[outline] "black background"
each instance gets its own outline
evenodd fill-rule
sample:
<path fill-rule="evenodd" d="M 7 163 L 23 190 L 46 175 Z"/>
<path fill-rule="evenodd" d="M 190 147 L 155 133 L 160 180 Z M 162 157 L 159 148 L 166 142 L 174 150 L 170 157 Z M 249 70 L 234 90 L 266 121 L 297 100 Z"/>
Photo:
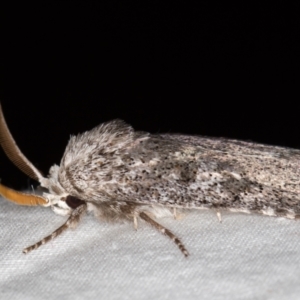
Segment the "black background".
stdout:
<path fill-rule="evenodd" d="M 274 1 L 270 4 L 255 5 L 251 2 L 239 4 L 218 3 L 210 1 L 171 2 L 161 1 L 110 1 L 97 2 L 87 1 L 71 1 L 13 4 L 1 9 L 1 58 L 0 97 L 6 120 L 17 143 L 25 155 L 45 174 L 51 165 L 59 162 L 70 135 L 88 130 L 102 122 L 117 118 L 124 119 L 136 129 L 153 132 L 174 132 L 234 138 L 300 148 L 299 121 L 299 4 L 288 5 Z M 1 150 L 0 157 L 0 177 L 3 183 L 14 188 L 27 188 L 33 182 L 12 165 Z"/>

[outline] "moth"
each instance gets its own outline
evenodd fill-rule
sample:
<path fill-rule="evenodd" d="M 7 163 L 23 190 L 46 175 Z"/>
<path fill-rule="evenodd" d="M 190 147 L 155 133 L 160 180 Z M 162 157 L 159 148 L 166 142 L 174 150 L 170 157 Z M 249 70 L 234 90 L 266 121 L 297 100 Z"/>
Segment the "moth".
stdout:
<path fill-rule="evenodd" d="M 100 125 L 91 130 L 70 138 L 59 166 L 54 164 L 50 169 L 48 177 L 44 177 L 40 171 L 24 156 L 16 144 L 8 128 L 0 106 L 0 144 L 10 160 L 25 174 L 38 181 L 41 186 L 46 189 L 42 196 L 18 192 L 0 184 L 0 194 L 7 199 L 21 205 L 40 205 L 51 208 L 55 213 L 68 217 L 67 221 L 50 235 L 35 244 L 24 249 L 24 254 L 46 243 L 70 228 L 75 228 L 84 214 L 88 211 L 100 219 L 106 221 L 128 220 L 137 228 L 139 220 L 143 220 L 174 241 L 184 255 L 189 256 L 188 251 L 178 237 L 169 230 L 158 223 L 155 219 L 162 216 L 177 216 L 178 210 L 213 209 L 221 222 L 221 212 L 225 210 L 250 213 L 260 213 L 271 216 L 281 216 L 293 219 L 300 218 L 300 150 L 227 139 L 175 134 L 152 134 L 145 132 L 135 131 L 131 126 L 120 120 L 114 120 Z"/>

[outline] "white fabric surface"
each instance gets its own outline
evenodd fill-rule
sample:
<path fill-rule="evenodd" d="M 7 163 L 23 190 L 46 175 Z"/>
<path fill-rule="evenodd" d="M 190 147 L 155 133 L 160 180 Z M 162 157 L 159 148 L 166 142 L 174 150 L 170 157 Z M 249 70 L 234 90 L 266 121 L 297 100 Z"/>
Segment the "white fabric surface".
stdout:
<path fill-rule="evenodd" d="M 185 258 L 172 241 L 144 223 L 140 220 L 138 232 L 133 229 L 133 224 L 102 224 L 91 215 L 86 216 L 76 230 L 70 230 L 49 243 L 26 255 L 21 252 L 23 248 L 36 242 L 51 232 L 64 222 L 65 218 L 54 214 L 50 208 L 41 208 L 21 207 L 0 198 L 1 245 L 0 252 L 1 267 L 0 278 L 0 299 L 173 299 L 300 299 L 300 249 L 299 245 L 300 225 L 298 221 L 254 215 L 223 213 L 223 224 L 219 223 L 215 213 L 211 211 L 200 211 L 189 214 L 179 221 L 168 218 L 158 220 L 180 237 L 190 253 L 190 257 Z"/>

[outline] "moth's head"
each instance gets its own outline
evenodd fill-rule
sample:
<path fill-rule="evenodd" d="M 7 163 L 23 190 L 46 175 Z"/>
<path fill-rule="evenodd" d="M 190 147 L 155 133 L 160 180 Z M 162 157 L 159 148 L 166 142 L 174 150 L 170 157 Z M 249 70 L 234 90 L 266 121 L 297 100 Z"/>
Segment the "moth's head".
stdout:
<path fill-rule="evenodd" d="M 17 204 L 22 205 L 34 206 L 38 205 L 45 206 L 59 207 L 67 213 L 76 207 L 78 201 L 66 193 L 57 180 L 58 166 L 53 166 L 50 170 L 50 174 L 49 178 L 44 177 L 40 171 L 25 157 L 16 144 L 8 128 L 0 104 L 0 143 L 4 151 L 8 157 L 20 170 L 31 178 L 37 180 L 41 185 L 49 191 L 49 193 L 44 193 L 43 196 L 23 193 L 16 191 L 5 186 L 0 183 L 0 195 L 9 200 Z"/>

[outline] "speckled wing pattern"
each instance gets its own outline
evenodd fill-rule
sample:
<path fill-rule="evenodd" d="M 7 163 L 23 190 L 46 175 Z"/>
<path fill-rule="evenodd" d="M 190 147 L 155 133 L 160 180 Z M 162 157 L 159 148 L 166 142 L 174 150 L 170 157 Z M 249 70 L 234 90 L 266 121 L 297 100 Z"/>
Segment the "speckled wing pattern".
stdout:
<path fill-rule="evenodd" d="M 132 127 L 119 120 L 115 120 L 101 125 L 87 132 L 71 138 L 62 159 L 59 171 L 59 180 L 64 189 L 74 196 L 91 203 L 103 203 L 124 202 L 134 204 L 153 205 L 182 208 L 205 208 L 228 209 L 233 211 L 256 212 L 272 215 L 296 218 L 300 217 L 300 190 L 299 185 L 300 171 L 299 167 L 300 157 L 300 150 L 265 145 L 241 141 L 172 134 L 150 134 L 142 132 L 135 132 Z"/>

